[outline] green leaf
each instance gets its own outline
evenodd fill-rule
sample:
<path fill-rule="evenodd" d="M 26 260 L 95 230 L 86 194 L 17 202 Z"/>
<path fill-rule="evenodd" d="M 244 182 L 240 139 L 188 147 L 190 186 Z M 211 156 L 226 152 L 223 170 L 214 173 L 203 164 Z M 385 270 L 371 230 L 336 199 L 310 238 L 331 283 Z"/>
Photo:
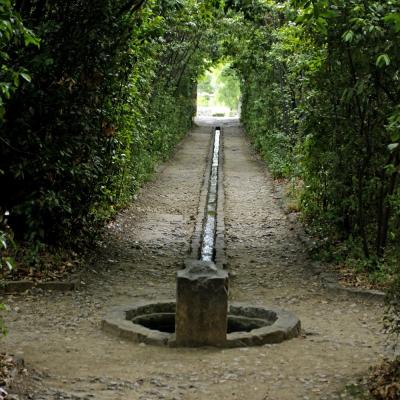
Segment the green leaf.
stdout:
<path fill-rule="evenodd" d="M 400 32 L 400 13 L 390 13 L 384 17 L 384 19 L 386 22 L 394 24 L 394 28 L 396 32 Z"/>
<path fill-rule="evenodd" d="M 383 54 L 379 56 L 376 61 L 376 65 L 381 68 L 384 67 L 389 66 L 390 64 L 390 58 L 387 54 Z"/>
<path fill-rule="evenodd" d="M 39 47 L 40 43 L 40 39 L 33 34 L 29 30 L 28 33 L 24 35 L 24 42 L 25 46 L 33 45 L 37 47 Z"/>
<path fill-rule="evenodd" d="M 398 148 L 400 144 L 398 143 L 393 143 L 388 145 L 388 149 L 391 151 L 393 151 Z"/>
<path fill-rule="evenodd" d="M 6 265 L 10 271 L 13 270 L 14 266 L 14 260 L 10 257 L 6 257 L 4 260 Z"/>
<path fill-rule="evenodd" d="M 21 71 L 20 75 L 23 79 L 30 83 L 31 81 L 31 76 L 29 74 L 22 72 Z"/>
<path fill-rule="evenodd" d="M 349 43 L 353 41 L 354 36 L 354 32 L 351 30 L 346 31 L 342 36 L 342 40 L 343 38 L 344 42 L 348 42 Z"/>

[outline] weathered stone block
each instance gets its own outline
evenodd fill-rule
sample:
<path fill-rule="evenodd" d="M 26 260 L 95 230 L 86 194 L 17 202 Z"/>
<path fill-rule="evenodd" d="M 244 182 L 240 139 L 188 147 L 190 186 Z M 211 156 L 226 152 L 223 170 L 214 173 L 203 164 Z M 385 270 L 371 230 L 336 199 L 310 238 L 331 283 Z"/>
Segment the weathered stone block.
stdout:
<path fill-rule="evenodd" d="M 227 331 L 228 287 L 228 274 L 225 270 L 217 269 L 214 263 L 195 260 L 190 260 L 186 269 L 179 271 L 177 275 L 177 300 L 175 324 L 176 324 L 176 345 L 193 347 L 200 346 L 222 346 L 226 345 Z"/>

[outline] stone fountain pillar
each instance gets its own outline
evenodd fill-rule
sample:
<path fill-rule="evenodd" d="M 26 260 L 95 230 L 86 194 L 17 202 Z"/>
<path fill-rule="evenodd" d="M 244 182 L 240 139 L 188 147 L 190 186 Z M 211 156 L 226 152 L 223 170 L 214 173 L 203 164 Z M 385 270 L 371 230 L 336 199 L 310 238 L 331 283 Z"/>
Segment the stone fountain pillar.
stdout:
<path fill-rule="evenodd" d="M 215 346 L 220 347 L 226 345 L 227 335 L 228 288 L 228 275 L 227 271 L 216 267 L 213 262 L 197 260 L 188 260 L 186 268 L 178 272 L 177 277 L 177 294 L 175 326 L 176 338 L 176 345 L 181 346 L 195 347 L 202 346 Z"/>

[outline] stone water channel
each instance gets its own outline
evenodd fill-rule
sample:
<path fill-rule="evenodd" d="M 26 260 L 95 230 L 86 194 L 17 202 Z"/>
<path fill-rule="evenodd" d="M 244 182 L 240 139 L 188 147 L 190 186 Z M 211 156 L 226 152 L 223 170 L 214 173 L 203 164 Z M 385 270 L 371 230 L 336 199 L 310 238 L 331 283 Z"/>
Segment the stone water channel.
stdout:
<path fill-rule="evenodd" d="M 223 150 L 221 144 L 222 129 L 217 125 L 209 132 L 213 136 L 207 168 L 200 197 L 196 228 L 192 240 L 190 257 L 184 261 L 185 268 L 177 272 L 176 287 L 176 300 L 169 300 L 153 302 L 142 302 L 115 308 L 102 322 L 102 329 L 121 338 L 148 344 L 191 347 L 209 346 L 222 347 L 238 347 L 280 342 L 298 336 L 300 332 L 300 320 L 289 311 L 247 304 L 228 304 L 229 276 L 225 263 L 223 208 L 224 197 L 221 165 L 223 164 Z"/>
<path fill-rule="evenodd" d="M 201 251 L 200 258 L 203 261 L 209 262 L 214 261 L 215 240 L 217 220 L 218 189 L 219 166 L 220 146 L 220 139 L 221 131 L 220 127 L 216 127 L 215 129 L 213 145 L 213 152 L 211 169 L 209 182 L 206 211 L 202 233 Z"/>

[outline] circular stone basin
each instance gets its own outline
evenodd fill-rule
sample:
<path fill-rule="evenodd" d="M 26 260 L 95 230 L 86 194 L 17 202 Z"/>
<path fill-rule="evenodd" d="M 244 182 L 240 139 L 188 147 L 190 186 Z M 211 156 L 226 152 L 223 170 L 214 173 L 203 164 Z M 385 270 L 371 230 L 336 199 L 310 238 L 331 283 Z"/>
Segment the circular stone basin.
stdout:
<path fill-rule="evenodd" d="M 300 321 L 296 316 L 286 310 L 237 303 L 229 304 L 228 315 L 228 326 L 226 347 L 239 347 L 278 343 L 298 336 L 300 332 Z M 165 301 L 161 302 L 142 302 L 129 306 L 119 307 L 113 310 L 102 322 L 102 330 L 122 338 L 147 344 L 175 346 L 175 312 L 176 306 L 175 301 Z"/>

